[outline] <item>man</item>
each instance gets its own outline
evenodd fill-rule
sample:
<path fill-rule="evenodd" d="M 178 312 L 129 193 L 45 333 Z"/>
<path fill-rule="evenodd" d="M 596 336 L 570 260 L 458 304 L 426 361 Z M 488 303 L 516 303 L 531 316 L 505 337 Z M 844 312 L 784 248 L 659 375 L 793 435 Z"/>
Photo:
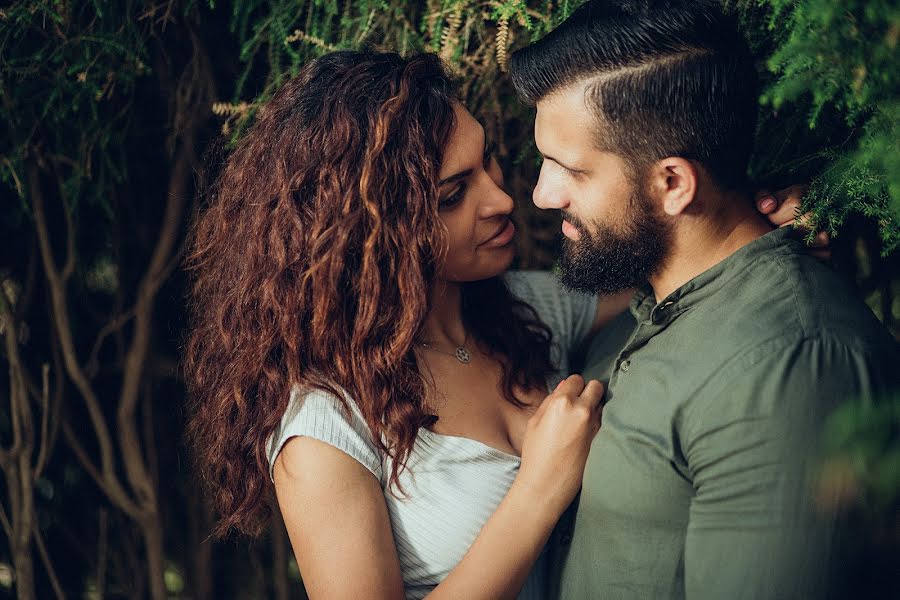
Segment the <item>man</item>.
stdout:
<path fill-rule="evenodd" d="M 563 211 L 562 278 L 570 287 L 592 293 L 611 293 L 650 282 L 631 303 L 637 326 L 612 366 L 602 427 L 592 447 L 573 527 L 562 522 L 555 543 L 558 588 L 547 594 L 564 598 L 813 598 L 822 596 L 835 527 L 815 510 L 812 488 L 822 422 L 840 402 L 868 402 L 898 387 L 898 347 L 862 302 L 827 268 L 814 259 L 783 229 L 772 232 L 752 204 L 745 175 L 754 135 L 757 93 L 753 62 L 735 24 L 714 3 L 695 0 L 627 2 L 597 1 L 586 3 L 550 35 L 512 56 L 511 77 L 522 99 L 536 106 L 535 138 L 545 162 L 533 198 L 538 207 Z"/>

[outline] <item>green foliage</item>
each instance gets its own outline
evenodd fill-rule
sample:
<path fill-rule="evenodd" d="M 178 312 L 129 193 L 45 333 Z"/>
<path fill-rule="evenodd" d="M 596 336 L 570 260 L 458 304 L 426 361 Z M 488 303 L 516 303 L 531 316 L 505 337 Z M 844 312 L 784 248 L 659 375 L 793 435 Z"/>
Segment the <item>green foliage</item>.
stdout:
<path fill-rule="evenodd" d="M 51 159 L 70 208 L 74 211 L 81 200 L 104 204 L 108 182 L 122 182 L 126 166 L 121 157 L 122 131 L 130 117 L 130 95 L 137 79 L 149 73 L 145 36 L 138 26 L 139 20 L 132 2 L 112 3 L 24 2 L 14 3 L 3 10 L 0 34 L 0 119 L 4 124 L 4 134 L 0 138 L 0 179 L 15 190 L 24 205 L 26 194 L 25 160 Z"/>
<path fill-rule="evenodd" d="M 830 508 L 843 509 L 855 506 L 872 515 L 889 514 L 889 510 L 900 503 L 900 396 L 895 396 L 873 405 L 847 404 L 834 413 L 826 423 L 825 440 L 827 457 L 823 466 L 820 492 L 824 504 Z"/>
<path fill-rule="evenodd" d="M 167 196 L 173 141 L 187 127 L 178 105 L 205 106 L 213 86 L 220 101 L 209 107 L 221 118 L 196 135 L 198 155 L 219 126 L 235 140 L 274 91 L 311 59 L 331 50 L 369 46 L 406 53 L 428 50 L 438 53 L 459 78 L 461 95 L 497 146 L 522 227 L 519 267 L 548 268 L 556 256 L 558 223 L 528 202 L 540 165 L 532 135 L 533 112 L 516 100 L 504 71 L 507 54 L 549 32 L 580 5 L 582 0 L 165 0 L 16 0 L 0 7 L 0 193 L 5 203 L 0 219 L 0 236 L 13 252 L 1 252 L 0 276 L 16 283 L 33 306 L 23 319 L 23 349 L 32 364 L 58 367 L 59 360 L 48 348 L 51 322 L 30 219 L 29 169 L 44 186 L 55 255 L 71 239 L 78 264 L 72 282 L 71 314 L 80 357 L 90 366 L 99 351 L 97 383 L 112 391 L 121 368 L 122 331 L 113 332 L 105 345 L 92 336 L 114 315 L 125 315 L 118 326 L 131 327 L 126 317 L 140 272 L 149 264 Z M 833 245 L 857 260 L 844 274 L 870 280 L 860 291 L 890 328 L 897 319 L 900 288 L 887 253 L 900 245 L 900 152 L 897 147 L 900 106 L 897 42 L 900 35 L 900 6 L 887 0 L 733 0 L 757 54 L 764 83 L 759 141 L 750 173 L 761 181 L 812 182 L 807 204 L 820 225 L 843 235 Z M 144 402 L 146 426 L 167 442 L 159 445 L 160 498 L 165 510 L 167 555 L 173 562 L 166 574 L 171 591 L 183 588 L 196 598 L 197 579 L 214 572 L 223 591 L 264 598 L 271 590 L 232 590 L 237 579 L 265 580 L 226 565 L 273 565 L 269 558 L 248 560 L 246 546 L 216 548 L 217 568 L 196 568 L 192 558 L 213 557 L 199 546 L 208 523 L 184 525 L 201 513 L 187 498 L 196 498 L 195 485 L 171 442 L 180 435 L 182 412 L 168 409 L 179 402 L 178 382 L 165 380 L 164 366 L 177 364 L 183 315 L 182 281 L 176 276 L 156 301 L 153 351 L 144 394 L 159 388 L 176 396 L 172 402 Z M 51 556 L 58 557 L 65 588 L 77 593 L 92 576 L 82 562 L 65 560 L 75 543 L 86 556 L 100 556 L 108 540 L 110 555 L 139 558 L 111 562 L 107 581 L 120 586 L 118 596 L 142 596 L 141 549 L 123 514 L 101 502 L 113 515 L 110 539 L 99 544 L 92 518 L 98 506 L 92 480 L 63 447 L 51 459 L 51 469 L 39 483 L 39 516 Z M 829 426 L 829 468 L 851 486 L 856 504 L 876 512 L 899 502 L 898 406 L 896 401 L 873 408 L 849 408 L 836 415 Z M 55 379 L 68 397 L 64 413 L 75 427 L 90 425 L 65 375 Z M 852 229 L 855 213 L 877 222 L 880 235 Z M 192 68 L 194 40 L 215 65 Z M 116 394 L 102 396 L 110 423 L 114 422 Z M 10 430 L 10 419 L 0 410 L 0 437 Z M 80 235 L 67 237 L 69 215 Z M 77 533 L 60 542 L 64 524 Z"/>
<path fill-rule="evenodd" d="M 900 80 L 898 39 L 900 35 L 900 4 L 890 0 L 756 0 L 740 3 L 746 21 L 752 21 L 754 13 L 765 12 L 762 22 L 771 34 L 766 41 L 777 44 L 765 64 L 774 77 L 761 99 L 763 106 L 778 111 L 790 106 L 805 115 L 806 124 L 819 144 L 819 149 L 800 159 L 812 160 L 820 167 L 813 177 L 807 205 L 820 227 L 836 232 L 849 213 L 856 212 L 872 218 L 878 223 L 885 255 L 900 244 Z"/>

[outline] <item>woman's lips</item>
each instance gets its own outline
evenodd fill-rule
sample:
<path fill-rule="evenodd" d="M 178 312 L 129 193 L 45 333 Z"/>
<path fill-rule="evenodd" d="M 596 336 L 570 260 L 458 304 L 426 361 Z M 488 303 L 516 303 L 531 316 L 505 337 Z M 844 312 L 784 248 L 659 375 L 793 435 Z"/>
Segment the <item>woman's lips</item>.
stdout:
<path fill-rule="evenodd" d="M 505 225 L 492 237 L 480 245 L 490 248 L 496 248 L 505 246 L 513 239 L 515 232 L 515 227 L 511 220 L 507 219 Z"/>
<path fill-rule="evenodd" d="M 572 224 L 565 220 L 562 220 L 562 233 L 568 238 L 576 241 L 580 239 L 580 232 Z"/>

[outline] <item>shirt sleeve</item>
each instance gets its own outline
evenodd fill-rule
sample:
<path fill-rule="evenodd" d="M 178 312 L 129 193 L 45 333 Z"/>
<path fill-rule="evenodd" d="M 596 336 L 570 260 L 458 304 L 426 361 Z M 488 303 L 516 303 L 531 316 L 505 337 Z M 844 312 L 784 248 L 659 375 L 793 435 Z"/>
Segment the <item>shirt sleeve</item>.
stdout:
<path fill-rule="evenodd" d="M 355 403 L 348 400 L 351 410 L 349 418 L 340 400 L 330 394 L 321 390 L 302 390 L 296 388 L 292 391 L 289 404 L 278 426 L 268 441 L 267 451 L 270 478 L 272 478 L 275 460 L 286 442 L 296 436 L 306 436 L 326 443 L 340 450 L 356 460 L 374 475 L 381 482 L 383 478 L 383 465 L 378 448 L 369 428 Z"/>
<path fill-rule="evenodd" d="M 685 545 L 685 596 L 688 600 L 722 598 L 786 598 L 821 597 L 834 553 L 835 520 L 815 507 L 815 482 L 821 463 L 821 436 L 826 418 L 841 403 L 878 401 L 877 390 L 887 389 L 892 379 L 877 357 L 834 341 L 817 339 L 801 341 L 791 347 L 775 344 L 757 349 L 753 359 L 716 378 L 721 390 L 715 394 L 704 394 L 705 402 L 694 406 L 684 420 L 692 426 L 684 428 L 683 450 L 696 492 L 690 506 Z"/>
<path fill-rule="evenodd" d="M 560 350 L 565 355 L 571 353 L 588 335 L 594 322 L 597 311 L 598 297 L 574 292 L 565 288 L 554 274 L 546 271 L 510 271 L 505 276 L 505 280 L 512 294 L 535 309 L 541 321 L 549 327 Z"/>

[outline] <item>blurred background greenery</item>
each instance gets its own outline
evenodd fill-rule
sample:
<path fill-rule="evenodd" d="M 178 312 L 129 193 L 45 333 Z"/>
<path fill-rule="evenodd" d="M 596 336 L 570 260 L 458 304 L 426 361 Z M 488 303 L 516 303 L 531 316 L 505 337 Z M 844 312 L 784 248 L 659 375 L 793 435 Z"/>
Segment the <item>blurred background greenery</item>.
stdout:
<path fill-rule="evenodd" d="M 439 53 L 461 80 L 461 95 L 494 140 L 519 210 L 519 266 L 549 269 L 557 252 L 557 221 L 534 210 L 528 199 L 539 168 L 531 136 L 531 111 L 516 102 L 504 73 L 509 53 L 550 30 L 580 4 L 563 0 L 310 0 L 132 0 L 102 1 L 26 0 L 0 7 L 0 239 L 0 330 L 4 366 L 0 388 L 0 598 L 304 598 L 283 525 L 275 522 L 264 539 L 215 542 L 207 538 L 212 516 L 190 472 L 183 442 L 184 390 L 178 366 L 185 328 L 184 276 L 180 269 L 186 227 L 201 202 L 200 191 L 261 104 L 305 62 L 326 51 L 369 44 L 406 53 L 423 50 Z M 759 143 L 750 172 L 761 188 L 809 181 L 806 209 L 833 235 L 833 262 L 895 336 L 900 338 L 900 105 L 898 57 L 900 5 L 889 0 L 725 0 L 726 7 L 739 13 L 754 50 L 765 86 L 761 96 Z M 858 535 L 847 561 L 855 566 L 845 592 L 861 598 L 896 584 L 900 539 L 900 400 L 893 398 L 876 407 L 852 407 L 834 416 L 827 432 L 830 451 L 822 471 L 820 497 L 823 508 L 851 521 Z"/>

